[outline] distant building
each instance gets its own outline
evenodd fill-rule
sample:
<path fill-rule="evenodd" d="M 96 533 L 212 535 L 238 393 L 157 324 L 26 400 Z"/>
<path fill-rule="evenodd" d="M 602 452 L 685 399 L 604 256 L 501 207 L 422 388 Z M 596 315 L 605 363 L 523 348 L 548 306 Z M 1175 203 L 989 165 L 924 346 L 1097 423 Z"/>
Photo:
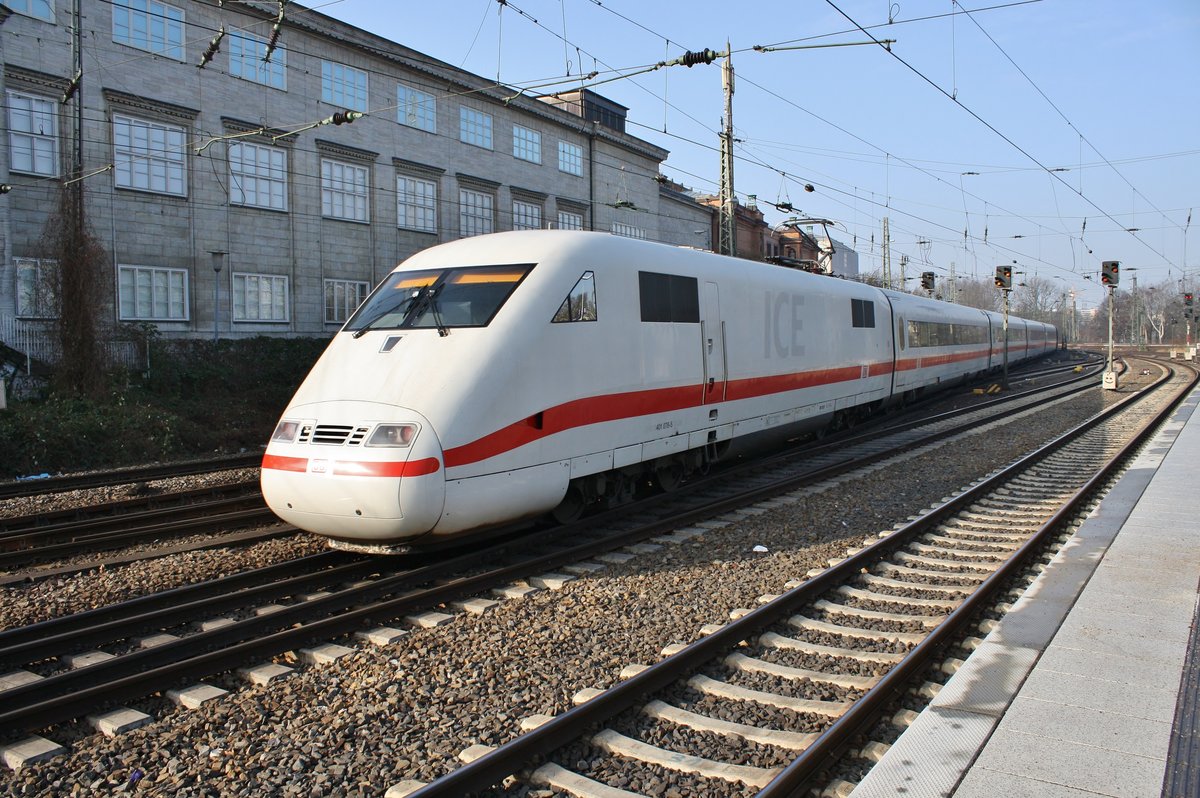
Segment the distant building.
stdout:
<path fill-rule="evenodd" d="M 757 206 L 754 196 L 750 194 L 745 205 L 735 200 L 735 243 L 737 257 L 752 260 L 764 260 L 773 250 L 775 242 L 771 229 L 764 219 L 763 213 Z M 711 234 L 715 250 L 720 239 L 719 233 L 721 200 L 717 195 L 701 194 L 696 198 L 699 203 L 712 209 Z"/>
<path fill-rule="evenodd" d="M 784 223 L 775 228 L 774 235 L 778 243 L 779 256 L 788 260 L 808 264 L 809 270 L 816 271 L 821 270 L 820 248 L 816 239 L 811 232 L 796 226 L 788 225 Z"/>
<path fill-rule="evenodd" d="M 665 240 L 699 249 L 713 251 L 715 242 L 714 211 L 711 207 L 699 203 L 696 199 L 697 195 L 686 187 L 660 174 L 659 178 L 660 210 L 660 227 Z"/>

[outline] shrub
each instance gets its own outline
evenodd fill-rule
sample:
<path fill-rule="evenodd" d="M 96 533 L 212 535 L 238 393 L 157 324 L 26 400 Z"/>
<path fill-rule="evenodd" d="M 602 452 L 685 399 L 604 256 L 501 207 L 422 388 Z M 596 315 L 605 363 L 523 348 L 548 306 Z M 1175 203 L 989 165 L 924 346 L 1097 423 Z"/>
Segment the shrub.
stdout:
<path fill-rule="evenodd" d="M 110 390 L 99 398 L 86 398 L 55 391 L 42 401 L 15 403 L 0 413 L 0 479 L 30 473 L 83 470 L 254 449 L 263 446 L 288 400 L 328 341 L 321 339 L 256 338 L 215 342 L 161 340 L 150 336 L 150 371 L 147 377 L 114 373 Z"/>

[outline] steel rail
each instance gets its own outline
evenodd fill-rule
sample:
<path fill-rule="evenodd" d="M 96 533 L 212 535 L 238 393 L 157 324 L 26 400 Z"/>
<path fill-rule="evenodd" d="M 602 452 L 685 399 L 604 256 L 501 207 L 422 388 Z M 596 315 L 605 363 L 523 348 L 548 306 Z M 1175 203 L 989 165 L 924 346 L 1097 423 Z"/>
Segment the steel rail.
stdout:
<path fill-rule="evenodd" d="M 113 524 L 125 519 L 154 517 L 155 513 L 163 514 L 178 511 L 188 507 L 197 507 L 211 501 L 226 501 L 237 498 L 247 500 L 261 497 L 257 479 L 252 482 L 240 482 L 155 494 L 103 503 L 0 518 L 0 543 L 23 534 L 57 530 L 69 530 L 72 526 Z"/>
<path fill-rule="evenodd" d="M 243 526 L 259 522 L 275 522 L 275 517 L 268 508 L 263 507 L 247 510 L 232 511 L 177 521 L 158 523 L 133 529 L 102 533 L 65 542 L 0 552 L 0 568 L 9 568 L 34 562 L 41 562 L 138 541 L 164 536 L 177 536 L 212 532 L 233 526 Z"/>
<path fill-rule="evenodd" d="M 410 794 L 410 798 L 450 798 L 487 789 L 554 751 L 673 683 L 786 617 L 821 594 L 857 575 L 862 569 L 900 548 L 918 533 L 978 500 L 986 493 L 1152 393 L 1146 389 L 1109 408 L 947 502 L 935 510 L 828 569 L 789 592 L 713 632 L 666 659 L 621 682 L 595 698 L 573 708 Z M 835 723 L 768 787 L 767 797 L 791 795 L 837 750 L 846 745 L 858 728 Z M 1165 412 L 1156 416 L 1105 470 L 1109 474 L 1155 427 Z M 897 688 L 898 678 L 881 680 L 888 688 L 888 699 Z M 970 611 L 954 614 L 958 626 L 971 617 Z M 1098 475 L 1087 483 L 1095 486 L 1104 479 Z M 860 721 L 867 711 L 851 710 Z M 990 579 L 985 582 L 994 588 L 1001 581 Z M 1168 372 L 1154 387 L 1171 379 Z M 1060 512 L 1059 517 L 1070 517 L 1070 512 Z M 926 654 L 935 647 L 926 646 L 922 651 Z M 909 665 L 908 671 L 925 665 Z M 1175 406 L 1186 391 L 1170 405 Z M 938 636 L 941 643 L 948 631 Z M 984 599 L 976 599 L 973 609 Z"/>
<path fill-rule="evenodd" d="M 0 500 L 12 498 L 81 489 L 149 481 L 172 477 L 259 466 L 263 454 L 255 453 L 185 463 L 145 466 L 84 474 L 53 476 L 47 478 L 0 482 Z"/>
<path fill-rule="evenodd" d="M 163 523 L 182 520 L 186 517 L 248 509 L 263 509 L 261 497 L 252 495 L 239 495 L 196 501 L 190 504 L 139 510 L 120 515 L 109 515 L 94 519 L 84 518 L 0 532 L 0 549 L 36 548 L 40 542 L 61 541 L 85 543 L 91 540 L 103 540 L 106 535 L 131 531 L 139 525 L 148 526 L 152 523 Z"/>

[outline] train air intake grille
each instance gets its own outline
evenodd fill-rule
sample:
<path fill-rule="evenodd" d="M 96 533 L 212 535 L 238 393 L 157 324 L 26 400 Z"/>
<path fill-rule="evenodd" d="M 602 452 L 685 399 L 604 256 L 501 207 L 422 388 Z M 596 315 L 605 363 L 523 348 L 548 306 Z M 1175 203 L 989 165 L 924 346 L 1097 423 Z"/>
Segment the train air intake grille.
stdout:
<path fill-rule="evenodd" d="M 317 425 L 312 437 L 312 442 L 316 444 L 343 445 L 353 430 L 352 426 L 330 425 Z"/>

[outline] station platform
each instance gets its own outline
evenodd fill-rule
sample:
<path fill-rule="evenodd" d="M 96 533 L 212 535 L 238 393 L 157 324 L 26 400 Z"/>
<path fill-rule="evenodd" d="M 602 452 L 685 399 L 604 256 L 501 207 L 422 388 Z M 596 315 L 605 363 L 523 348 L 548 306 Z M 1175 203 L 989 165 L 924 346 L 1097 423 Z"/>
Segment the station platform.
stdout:
<path fill-rule="evenodd" d="M 1200 390 L 1194 391 L 1150 442 L 1049 566 L 852 794 L 852 798 L 998 798 L 1087 798 L 1092 795 L 1131 798 L 1198 798 L 1200 792 L 1200 493 Z"/>

